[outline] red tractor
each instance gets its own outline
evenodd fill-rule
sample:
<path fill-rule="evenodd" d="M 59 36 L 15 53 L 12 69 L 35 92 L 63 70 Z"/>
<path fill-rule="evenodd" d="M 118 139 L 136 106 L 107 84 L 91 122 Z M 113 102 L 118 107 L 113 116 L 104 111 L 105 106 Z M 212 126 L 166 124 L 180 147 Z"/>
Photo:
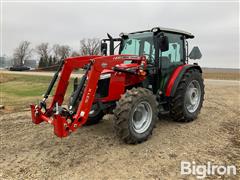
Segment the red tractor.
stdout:
<path fill-rule="evenodd" d="M 120 139 L 127 143 L 134 144 L 143 142 L 151 135 L 157 119 L 164 114 L 169 114 L 175 121 L 184 122 L 192 121 L 197 118 L 202 106 L 204 98 L 204 87 L 201 68 L 196 63 L 192 64 L 188 64 L 188 58 L 193 59 L 200 59 L 202 55 L 198 47 L 194 47 L 188 56 L 188 40 L 195 37 L 189 32 L 159 27 L 150 30 L 134 32 L 127 34 L 121 33 L 119 38 L 112 38 L 108 33 L 108 38 L 101 41 L 101 56 L 93 56 L 71 57 L 62 61 L 47 90 L 42 101 L 37 105 L 31 105 L 32 121 L 36 124 L 46 121 L 54 126 L 54 133 L 59 137 L 65 137 L 78 128 L 85 124 L 89 125 L 98 123 L 106 113 L 114 113 L 114 128 Z M 72 71 L 80 68 L 84 70 L 84 74 L 80 80 L 74 80 L 74 90 L 70 98 L 68 108 L 62 105 Z M 51 103 L 47 106 L 46 101 L 57 79 L 60 72 L 61 73 L 56 90 Z M 113 54 L 118 51 L 118 55 Z"/>

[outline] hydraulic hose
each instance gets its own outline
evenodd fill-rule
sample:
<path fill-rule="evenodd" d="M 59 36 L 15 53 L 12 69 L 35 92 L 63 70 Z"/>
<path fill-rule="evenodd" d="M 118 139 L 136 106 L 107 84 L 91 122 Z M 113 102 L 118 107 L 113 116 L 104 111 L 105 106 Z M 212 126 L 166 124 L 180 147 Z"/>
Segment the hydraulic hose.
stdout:
<path fill-rule="evenodd" d="M 49 95 L 50 94 L 53 87 L 58 77 L 59 73 L 61 70 L 64 64 L 64 60 L 63 59 L 60 63 L 60 64 L 58 68 L 51 81 L 45 94 L 44 95 L 44 99 L 47 99 Z"/>
<path fill-rule="evenodd" d="M 71 114 L 75 113 L 73 112 L 73 108 L 75 105 L 78 99 L 80 99 L 84 86 L 85 82 L 87 78 L 87 75 L 89 71 L 90 70 L 92 65 L 92 61 L 89 61 L 91 62 L 87 65 L 85 73 L 81 79 L 79 85 L 78 85 L 76 90 L 74 94 L 71 102 L 69 106 L 70 114 Z"/>

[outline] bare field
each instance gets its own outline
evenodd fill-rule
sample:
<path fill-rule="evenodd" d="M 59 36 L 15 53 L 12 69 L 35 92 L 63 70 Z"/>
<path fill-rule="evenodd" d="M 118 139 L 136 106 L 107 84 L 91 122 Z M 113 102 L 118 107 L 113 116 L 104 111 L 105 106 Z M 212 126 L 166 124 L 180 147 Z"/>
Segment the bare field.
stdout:
<path fill-rule="evenodd" d="M 235 164 L 238 169 L 237 176 L 226 177 L 208 176 L 207 179 L 240 179 L 240 123 L 239 119 L 240 115 L 239 107 L 240 97 L 240 87 L 239 82 L 217 81 L 212 81 L 206 81 L 206 94 L 203 108 L 199 117 L 196 121 L 189 123 L 177 123 L 172 121 L 166 117 L 159 120 L 151 138 L 147 141 L 138 145 L 127 145 L 120 142 L 113 132 L 112 123 L 112 116 L 108 115 L 103 118 L 102 122 L 97 125 L 85 127 L 79 129 L 69 137 L 62 139 L 55 137 L 53 133 L 53 127 L 48 124 L 43 123 L 37 126 L 32 124 L 29 111 L 23 112 L 7 113 L 3 113 L 0 118 L 1 143 L 0 160 L 0 178 L 3 179 L 196 179 L 192 176 L 180 176 L 180 162 L 183 160 L 194 161 L 198 164 L 205 164 L 208 160 L 215 164 Z"/>
<path fill-rule="evenodd" d="M 203 68 L 203 72 L 204 78 L 208 79 L 212 79 L 229 80 L 240 80 L 240 71 L 239 69 L 235 69 L 219 68 Z"/>
<path fill-rule="evenodd" d="M 212 79 L 227 80 L 240 80 L 240 73 L 224 72 L 204 72 L 203 75 L 205 79 Z"/>
<path fill-rule="evenodd" d="M 224 69 L 204 69 L 203 67 L 203 75 L 205 79 L 210 79 L 227 80 L 240 80 L 240 70 L 235 70 L 237 69 L 232 70 Z M 5 76 L 9 74 L 14 75 L 32 75 L 49 76 L 53 76 L 54 73 L 53 72 L 43 71 L 27 71 L 23 72 L 5 71 L 0 71 L 0 73 L 4 75 L 5 73 Z M 81 75 L 79 72 L 75 72 L 70 76 L 73 77 L 81 77 Z M 0 80 L 0 84 L 1 82 L 2 81 L 7 81 L 2 78 Z"/>

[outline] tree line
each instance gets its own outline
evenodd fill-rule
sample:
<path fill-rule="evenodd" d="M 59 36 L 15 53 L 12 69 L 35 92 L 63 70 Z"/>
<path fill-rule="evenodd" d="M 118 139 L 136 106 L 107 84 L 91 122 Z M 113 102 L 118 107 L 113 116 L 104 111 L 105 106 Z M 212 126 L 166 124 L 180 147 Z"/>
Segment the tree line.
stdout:
<path fill-rule="evenodd" d="M 25 60 L 29 60 L 35 53 L 38 57 L 39 63 L 38 67 L 41 68 L 49 67 L 58 64 L 61 60 L 66 58 L 68 57 L 72 57 L 90 55 L 98 55 L 101 53 L 100 50 L 100 40 L 96 38 L 91 38 L 93 39 L 84 39 L 80 40 L 80 48 L 78 51 L 72 50 L 71 46 L 65 45 L 55 44 L 51 47 L 50 44 L 46 42 L 41 43 L 34 48 L 31 47 L 31 43 L 28 41 L 22 41 L 14 51 L 13 57 L 14 59 L 14 64 L 18 66 L 23 66 Z"/>

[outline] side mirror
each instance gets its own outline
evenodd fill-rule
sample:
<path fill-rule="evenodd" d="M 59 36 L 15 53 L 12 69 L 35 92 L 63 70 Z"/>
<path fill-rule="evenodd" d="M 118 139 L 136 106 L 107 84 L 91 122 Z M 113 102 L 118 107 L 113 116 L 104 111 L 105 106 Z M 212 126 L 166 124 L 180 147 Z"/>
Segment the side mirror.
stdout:
<path fill-rule="evenodd" d="M 196 59 L 200 59 L 202 56 L 200 49 L 196 46 L 194 47 L 193 48 L 190 53 L 188 57 L 191 59 L 196 60 Z"/>
<path fill-rule="evenodd" d="M 102 42 L 101 45 L 101 52 L 103 55 L 107 55 L 107 43 L 106 42 Z"/>
<path fill-rule="evenodd" d="M 159 47 L 162 52 L 170 50 L 169 49 L 169 44 L 168 37 L 166 36 L 161 36 L 160 39 Z"/>

